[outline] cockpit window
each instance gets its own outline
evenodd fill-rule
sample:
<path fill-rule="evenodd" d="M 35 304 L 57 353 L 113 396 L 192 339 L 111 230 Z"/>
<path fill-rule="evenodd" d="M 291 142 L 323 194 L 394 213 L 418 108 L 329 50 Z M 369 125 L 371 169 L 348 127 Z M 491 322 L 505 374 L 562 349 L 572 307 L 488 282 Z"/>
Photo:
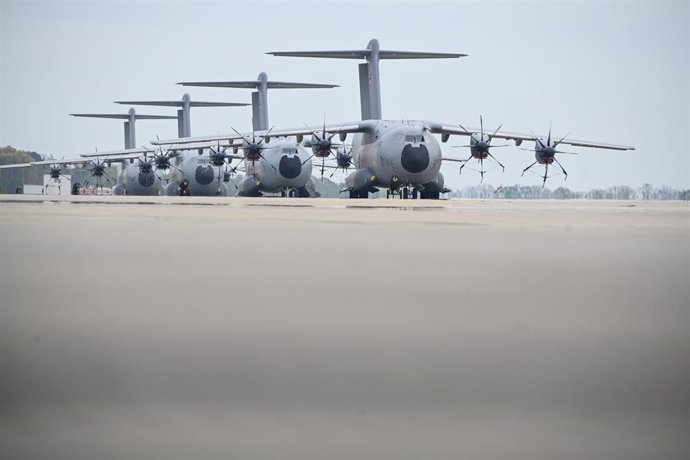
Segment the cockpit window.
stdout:
<path fill-rule="evenodd" d="M 297 154 L 297 149 L 295 148 L 282 148 L 282 154 L 293 154 L 293 155 Z"/>
<path fill-rule="evenodd" d="M 405 142 L 418 143 L 424 142 L 424 136 L 422 135 L 406 135 L 405 138 Z"/>

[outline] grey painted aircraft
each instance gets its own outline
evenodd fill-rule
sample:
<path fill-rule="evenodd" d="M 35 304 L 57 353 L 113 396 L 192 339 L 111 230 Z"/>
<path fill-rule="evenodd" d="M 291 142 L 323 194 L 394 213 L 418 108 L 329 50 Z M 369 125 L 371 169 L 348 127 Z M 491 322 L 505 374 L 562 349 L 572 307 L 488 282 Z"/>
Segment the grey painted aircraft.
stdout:
<path fill-rule="evenodd" d="M 110 165 L 110 159 L 92 158 L 85 158 L 63 159 L 57 160 L 52 158 L 47 160 L 28 163 L 4 165 L 0 166 L 0 169 L 19 168 L 25 168 L 35 166 L 44 167 L 48 166 L 49 181 L 45 186 L 44 193 L 48 193 L 48 188 L 52 186 L 58 188 L 58 194 L 61 193 L 62 181 L 68 177 L 63 172 L 66 166 L 80 166 L 90 171 L 88 181 L 83 185 L 88 186 L 92 180 L 95 181 L 97 187 L 102 187 L 105 180 L 106 185 L 115 184 L 117 181 L 106 172 L 106 167 Z M 121 155 L 116 160 L 135 158 L 131 155 Z M 73 189 L 80 186 L 81 184 L 72 183 Z M 69 180 L 70 184 L 73 181 Z"/>
<path fill-rule="evenodd" d="M 119 195 L 157 195 L 162 193 L 204 195 L 228 195 L 228 190 L 224 180 L 218 185 L 218 176 L 224 178 L 223 170 L 217 172 L 214 168 L 218 159 L 210 156 L 200 158 L 197 150 L 182 151 L 178 149 L 169 149 L 165 152 L 156 152 L 145 147 L 141 149 L 130 148 L 120 151 L 94 153 L 82 155 L 84 157 L 106 157 L 111 161 L 123 161 L 123 168 L 119 176 L 119 182 L 113 189 L 113 193 Z M 164 117 L 178 119 L 178 136 L 188 138 L 191 134 L 191 107 L 227 107 L 248 106 L 248 103 L 193 101 L 189 95 L 185 93 L 180 101 L 115 101 L 120 104 L 172 107 L 180 107 L 177 117 Z M 134 123 L 130 120 L 126 126 L 126 142 L 129 146 L 134 140 Z M 165 171 L 171 171 L 172 182 L 163 180 L 159 173 Z M 73 116 L 85 116 L 108 117 L 112 115 L 104 114 L 76 114 Z M 172 164 L 172 159 L 178 159 L 176 165 Z M 130 116 L 135 113 L 130 109 Z"/>
<path fill-rule="evenodd" d="M 243 161 L 246 174 L 239 184 L 239 196 L 260 196 L 264 193 L 280 193 L 284 196 L 310 196 L 309 187 L 312 169 L 311 155 L 305 147 L 291 138 L 270 136 L 255 136 L 255 131 L 269 132 L 268 89 L 285 89 L 334 88 L 338 85 L 274 81 L 270 81 L 266 72 L 261 72 L 256 80 L 240 81 L 190 82 L 178 83 L 184 86 L 192 86 L 226 88 L 242 88 L 257 89 L 252 94 L 253 115 L 252 120 L 253 133 L 241 134 L 236 131 L 234 141 L 241 141 L 240 146 L 233 147 L 236 152 L 241 148 L 244 155 L 239 157 Z M 313 152 L 325 152 L 316 145 Z"/>
<path fill-rule="evenodd" d="M 108 162 L 117 162 L 122 161 L 125 165 L 119 174 L 117 183 L 113 188 L 113 194 L 120 195 L 137 195 L 148 196 L 161 194 L 163 180 L 159 173 L 168 170 L 169 165 L 159 159 L 159 155 L 152 149 L 143 148 L 137 149 L 129 149 L 117 151 L 88 153 L 80 156 L 84 158 L 102 158 Z"/>
<path fill-rule="evenodd" d="M 440 145 L 433 134 L 440 134 L 442 142 L 446 142 L 451 135 L 470 135 L 476 132 L 482 133 L 482 129 L 466 129 L 459 125 L 430 121 L 382 120 L 379 65 L 380 59 L 411 59 L 456 58 L 467 55 L 456 53 L 438 53 L 382 50 L 377 40 L 372 38 L 366 49 L 339 51 L 300 51 L 267 53 L 275 56 L 347 59 L 365 59 L 365 63 L 359 65 L 360 98 L 362 121 L 330 125 L 325 129 L 329 133 L 339 132 L 342 142 L 349 133 L 353 133 L 353 162 L 356 169 L 345 180 L 351 198 L 365 198 L 380 187 L 386 187 L 392 190 L 403 188 L 407 196 L 436 199 L 445 191 L 443 176 L 440 172 L 442 157 Z M 527 139 L 541 145 L 541 137 L 530 134 L 511 133 L 494 131 L 492 138 L 513 140 L 517 146 Z M 633 147 L 621 145 L 561 139 L 560 143 L 577 146 L 630 151 Z M 280 129 L 272 132 L 271 136 L 297 136 L 299 141 L 303 136 L 312 134 L 317 128 L 308 127 L 293 129 Z M 194 141 L 234 140 L 239 138 L 235 135 L 198 138 Z M 538 157 L 540 151 L 539 146 L 534 151 Z"/>

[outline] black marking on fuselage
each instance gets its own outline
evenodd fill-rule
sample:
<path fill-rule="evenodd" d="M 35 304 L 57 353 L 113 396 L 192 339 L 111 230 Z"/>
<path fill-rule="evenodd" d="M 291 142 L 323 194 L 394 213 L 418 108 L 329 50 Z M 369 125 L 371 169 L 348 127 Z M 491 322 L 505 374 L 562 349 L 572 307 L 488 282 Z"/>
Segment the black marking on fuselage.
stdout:
<path fill-rule="evenodd" d="M 214 180 L 215 176 L 214 171 L 212 166 L 206 165 L 200 165 L 196 167 L 195 176 L 195 180 L 201 185 L 208 185 Z"/>
<path fill-rule="evenodd" d="M 144 172 L 143 171 L 138 173 L 138 182 L 142 187 L 146 188 L 150 187 L 154 184 L 156 176 L 155 175 L 152 171 Z"/>
<path fill-rule="evenodd" d="M 288 179 L 293 179 L 297 177 L 301 174 L 302 170 L 302 163 L 300 157 L 295 155 L 291 156 L 283 155 L 279 163 L 279 171 L 282 176 Z"/>
<path fill-rule="evenodd" d="M 425 170 L 428 166 L 430 161 L 429 158 L 429 153 L 425 145 L 422 144 L 417 147 L 413 147 L 411 144 L 407 144 L 403 149 L 401 157 L 401 162 L 404 169 L 409 172 L 414 173 L 419 173 Z"/>

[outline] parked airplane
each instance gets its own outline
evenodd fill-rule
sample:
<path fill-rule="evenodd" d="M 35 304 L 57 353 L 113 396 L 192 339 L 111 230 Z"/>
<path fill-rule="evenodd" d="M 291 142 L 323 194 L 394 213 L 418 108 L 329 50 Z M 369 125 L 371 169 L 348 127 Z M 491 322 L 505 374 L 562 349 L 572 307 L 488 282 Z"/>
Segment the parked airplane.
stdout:
<path fill-rule="evenodd" d="M 35 166 L 44 167 L 48 166 L 50 178 L 45 186 L 44 193 L 47 193 L 47 188 L 53 186 L 57 188 L 60 195 L 63 181 L 66 180 L 72 183 L 73 188 L 81 186 L 82 184 L 73 183 L 63 172 L 66 166 L 81 166 L 90 172 L 89 177 L 83 186 L 88 186 L 91 182 L 91 180 L 95 180 L 96 186 L 102 188 L 104 180 L 107 186 L 111 183 L 115 184 L 116 180 L 109 175 L 106 171 L 106 167 L 110 166 L 110 160 L 103 160 L 99 158 L 88 158 L 62 159 L 58 160 L 50 158 L 51 159 L 21 164 L 1 165 L 0 169 L 19 168 L 25 168 Z M 122 156 L 124 159 L 129 157 Z"/>
<path fill-rule="evenodd" d="M 151 149 L 128 148 L 120 151 L 94 153 L 82 155 L 84 157 L 107 157 L 110 161 L 129 160 L 129 163 L 123 161 L 123 168 L 120 174 L 118 183 L 113 189 L 113 194 L 142 195 L 156 195 L 167 192 L 168 181 L 164 181 L 158 172 L 170 170 L 175 178 L 169 194 L 228 195 L 227 185 L 212 185 L 218 176 L 206 157 L 197 162 L 197 151 L 183 152 L 178 149 L 169 149 L 165 152 L 156 153 Z M 191 136 L 191 107 L 233 107 L 250 105 L 246 103 L 194 101 L 185 93 L 180 101 L 115 101 L 120 104 L 135 105 L 180 107 L 177 117 L 160 116 L 166 118 L 178 118 L 178 136 L 183 137 Z M 134 140 L 134 123 L 130 120 L 126 126 L 126 134 L 131 138 L 125 142 L 129 147 Z M 185 169 L 174 168 L 170 160 L 177 157 L 182 164 L 184 156 L 193 158 L 185 164 Z M 111 117 L 115 115 L 93 114 L 75 114 L 74 116 Z M 187 179 L 182 177 L 184 169 L 189 172 Z M 134 109 L 130 109 L 130 115 L 134 113 Z"/>
<path fill-rule="evenodd" d="M 264 193 L 280 193 L 284 196 L 295 196 L 306 197 L 310 196 L 308 183 L 311 179 L 312 165 L 311 156 L 306 148 L 290 138 L 276 137 L 269 138 L 255 135 L 254 131 L 269 132 L 268 123 L 268 89 L 277 89 L 334 88 L 338 85 L 271 81 L 265 72 L 261 72 L 256 80 L 240 81 L 192 82 L 177 83 L 184 86 L 218 87 L 225 88 L 244 88 L 257 89 L 252 94 L 253 115 L 252 119 L 253 133 L 243 135 L 236 131 L 236 141 L 241 141 L 246 175 L 239 183 L 239 196 L 260 196 Z M 317 147 L 315 152 L 322 152 Z"/>
<path fill-rule="evenodd" d="M 326 126 L 326 133 L 340 133 L 340 140 L 344 141 L 349 133 L 353 133 L 353 161 L 356 168 L 345 180 L 351 198 L 367 198 L 369 193 L 377 191 L 378 187 L 401 188 L 410 192 L 403 195 L 416 197 L 418 193 L 421 198 L 438 199 L 440 194 L 445 191 L 443 174 L 439 173 L 442 159 L 440 144 L 432 134 L 440 134 L 442 142 L 446 142 L 451 135 L 469 135 L 482 129 L 466 129 L 459 125 L 445 124 L 440 122 L 404 120 L 382 120 L 379 65 L 380 59 L 411 59 L 456 58 L 467 55 L 456 53 L 438 53 L 382 50 L 377 40 L 372 38 L 366 49 L 339 51 L 297 51 L 268 53 L 276 56 L 349 59 L 365 59 L 367 63 L 359 64 L 360 97 L 362 121 Z M 586 141 L 576 141 L 561 139 L 561 143 L 578 146 L 620 150 L 634 149 L 628 146 Z M 317 128 L 276 129 L 271 133 L 259 133 L 268 136 L 297 136 L 299 142 L 304 135 L 311 135 Z M 538 142 L 537 136 L 526 134 L 501 132 L 495 131 L 491 137 L 512 140 L 518 145 L 527 140 Z M 201 137 L 188 140 L 194 142 L 241 139 L 239 135 Z M 160 143 L 178 143 L 179 139 Z"/>

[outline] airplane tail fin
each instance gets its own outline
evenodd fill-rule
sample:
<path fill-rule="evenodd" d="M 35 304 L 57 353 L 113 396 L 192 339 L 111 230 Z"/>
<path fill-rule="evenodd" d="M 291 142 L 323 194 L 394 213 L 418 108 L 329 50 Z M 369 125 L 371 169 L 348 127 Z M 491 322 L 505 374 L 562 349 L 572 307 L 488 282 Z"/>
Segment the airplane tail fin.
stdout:
<path fill-rule="evenodd" d="M 178 138 L 191 137 L 191 118 L 190 111 L 191 107 L 226 107 L 247 106 L 247 103 L 223 102 L 217 102 L 197 101 L 191 100 L 190 94 L 184 94 L 181 100 L 166 100 L 152 101 L 148 100 L 138 101 L 115 101 L 116 104 L 151 106 L 172 107 L 180 107 L 177 112 L 178 126 Z"/>
<path fill-rule="evenodd" d="M 380 50 L 378 39 L 371 39 L 366 49 L 337 51 L 304 51 L 272 52 L 266 53 L 274 56 L 320 58 L 347 59 L 364 59 L 368 62 L 359 65 L 360 102 L 362 119 L 382 119 L 379 63 L 380 59 L 422 59 L 455 58 L 467 56 L 466 54 L 452 53 L 421 52 Z"/>
<path fill-rule="evenodd" d="M 339 85 L 293 82 L 273 81 L 269 80 L 266 72 L 261 72 L 256 80 L 242 81 L 189 82 L 181 82 L 177 84 L 185 86 L 213 87 L 224 88 L 233 88 L 256 89 L 252 94 L 252 121 L 253 129 L 257 131 L 268 130 L 268 118 L 267 95 L 268 89 L 284 89 L 335 88 Z"/>
<path fill-rule="evenodd" d="M 136 147 L 136 136 L 135 121 L 139 119 L 146 119 L 150 120 L 154 119 L 158 120 L 163 119 L 176 119 L 176 116 L 156 115 L 147 115 L 137 114 L 134 108 L 130 108 L 127 114 L 114 114 L 92 113 L 88 113 L 70 114 L 71 116 L 78 117 L 94 118 L 117 119 L 125 120 L 124 125 L 124 139 L 125 149 L 131 149 Z"/>

